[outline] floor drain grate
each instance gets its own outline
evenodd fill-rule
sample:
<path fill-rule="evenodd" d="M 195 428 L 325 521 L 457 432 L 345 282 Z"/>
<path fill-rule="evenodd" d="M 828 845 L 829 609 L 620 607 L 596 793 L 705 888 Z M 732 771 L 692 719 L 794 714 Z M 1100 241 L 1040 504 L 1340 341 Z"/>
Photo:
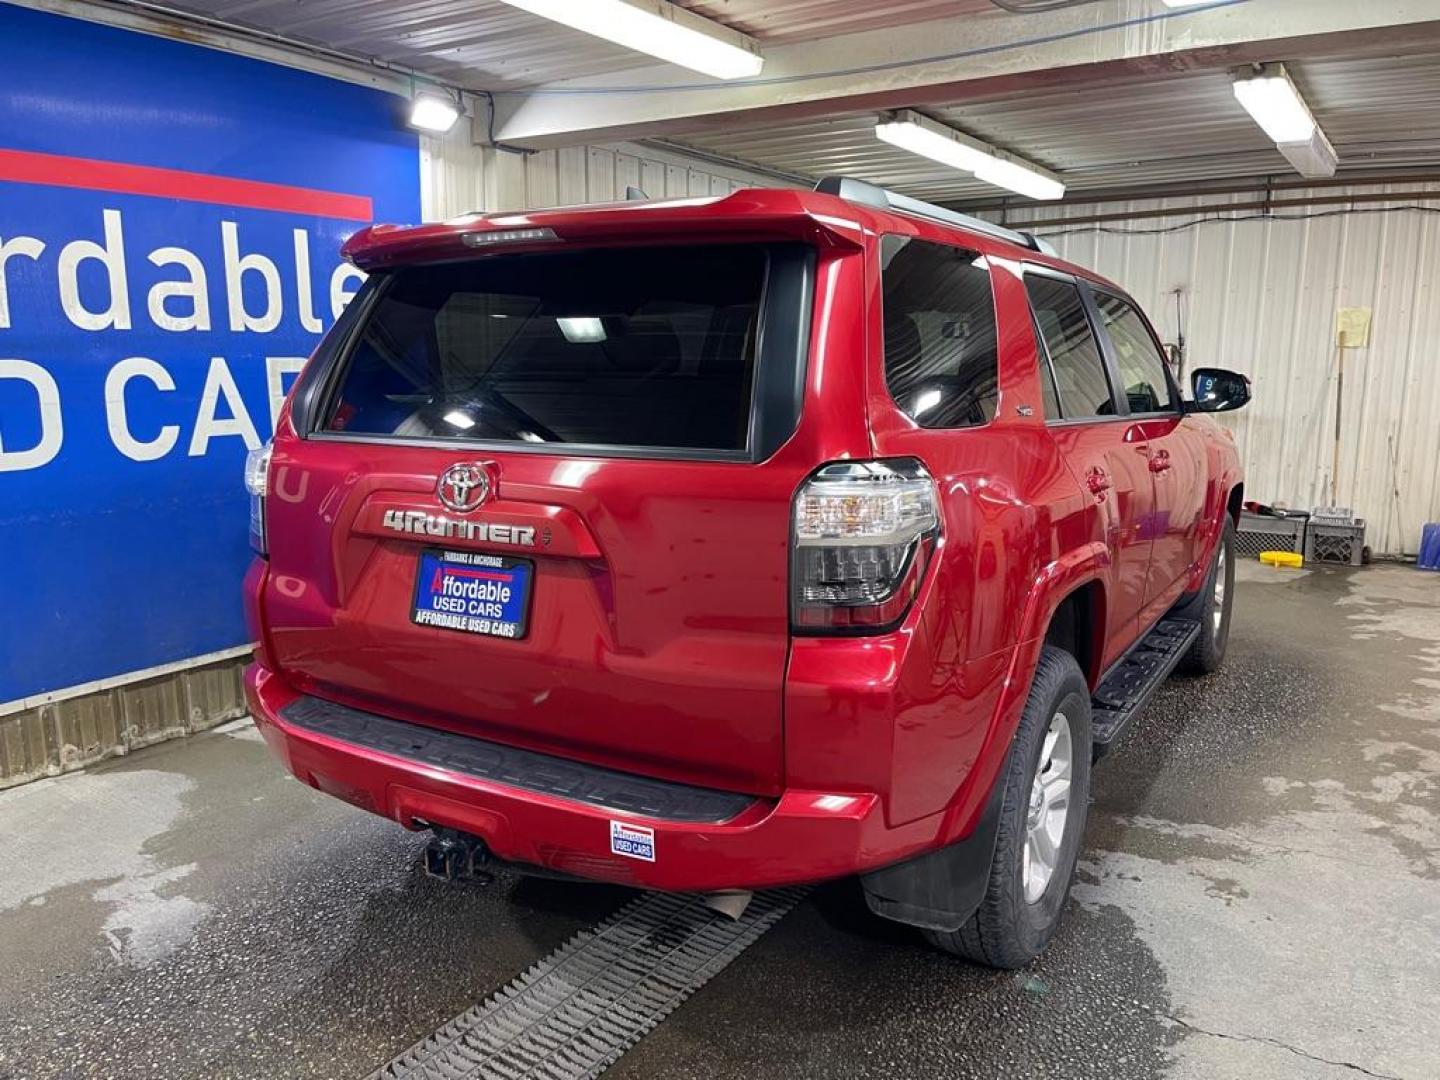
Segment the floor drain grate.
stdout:
<path fill-rule="evenodd" d="M 593 929 L 582 932 L 480 1005 L 465 1012 L 373 1074 L 370 1080 L 491 1080 L 579 1080 L 597 1076 L 689 996 L 762 935 L 805 895 L 803 887 L 758 892 L 740 919 L 734 921 L 707 908 L 702 897 L 654 893 L 642 896 Z"/>

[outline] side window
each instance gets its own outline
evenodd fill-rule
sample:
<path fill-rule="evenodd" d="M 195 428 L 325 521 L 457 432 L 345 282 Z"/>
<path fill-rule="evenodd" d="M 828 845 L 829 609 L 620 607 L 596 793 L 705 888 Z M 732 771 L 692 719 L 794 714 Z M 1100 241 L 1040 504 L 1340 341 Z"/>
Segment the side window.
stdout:
<path fill-rule="evenodd" d="M 890 394 L 905 413 L 925 428 L 954 428 L 983 424 L 994 417 L 998 396 L 996 319 L 988 266 L 976 253 L 928 241 L 888 235 L 881 240 L 885 371 Z"/>
<path fill-rule="evenodd" d="M 1102 321 L 1114 347 L 1123 390 L 1128 400 L 1130 413 L 1151 413 L 1170 409 L 1174 405 L 1163 359 L 1144 320 L 1133 306 L 1120 298 L 1097 291 L 1095 297 Z"/>
<path fill-rule="evenodd" d="M 1086 315 L 1082 298 L 1075 283 L 1028 274 L 1025 280 L 1038 332 L 1048 354 L 1054 375 L 1055 388 L 1063 416 L 1070 419 L 1114 415 L 1114 407 L 1100 349 Z"/>
<path fill-rule="evenodd" d="M 1047 357 L 1046 347 L 1042 344 L 1037 350 L 1037 360 L 1038 374 L 1043 396 L 1043 416 L 1047 421 L 1061 419 L 1063 415 L 1058 399 L 1054 375 Z M 1037 317 L 1032 309 L 1032 325 L 1036 342 L 1040 343 L 1045 340 Z"/>

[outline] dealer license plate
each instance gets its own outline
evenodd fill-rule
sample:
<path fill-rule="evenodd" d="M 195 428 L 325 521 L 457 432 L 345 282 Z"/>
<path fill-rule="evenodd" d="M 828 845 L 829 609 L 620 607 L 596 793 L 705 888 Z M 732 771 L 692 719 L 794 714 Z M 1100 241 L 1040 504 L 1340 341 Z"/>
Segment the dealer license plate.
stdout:
<path fill-rule="evenodd" d="M 427 549 L 421 552 L 418 566 L 412 620 L 417 624 L 509 639 L 521 639 L 526 633 L 534 562 L 524 559 L 480 553 Z"/>

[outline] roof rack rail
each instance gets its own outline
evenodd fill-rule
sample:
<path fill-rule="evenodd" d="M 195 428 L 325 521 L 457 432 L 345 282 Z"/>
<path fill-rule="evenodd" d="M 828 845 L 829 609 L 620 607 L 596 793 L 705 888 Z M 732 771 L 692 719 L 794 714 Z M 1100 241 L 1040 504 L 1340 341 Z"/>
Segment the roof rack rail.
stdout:
<path fill-rule="evenodd" d="M 1032 234 L 1015 230 L 886 189 L 865 181 L 849 177 L 833 175 L 821 178 L 814 187 L 817 192 L 835 195 L 853 202 L 903 213 L 951 225 L 1006 241 L 1048 255 L 1056 255 L 1055 247 Z"/>

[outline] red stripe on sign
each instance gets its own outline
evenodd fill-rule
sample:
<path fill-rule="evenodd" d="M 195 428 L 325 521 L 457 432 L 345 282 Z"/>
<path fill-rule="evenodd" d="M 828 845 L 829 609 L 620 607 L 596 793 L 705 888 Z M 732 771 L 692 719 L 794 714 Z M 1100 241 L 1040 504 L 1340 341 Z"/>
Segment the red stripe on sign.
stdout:
<path fill-rule="evenodd" d="M 513 573 L 493 572 L 456 568 L 452 566 L 445 566 L 444 573 L 455 576 L 507 582 L 513 581 Z"/>
<path fill-rule="evenodd" d="M 0 181 L 6 181 L 174 199 L 365 222 L 373 220 L 372 200 L 368 197 L 187 171 L 0 148 Z"/>

